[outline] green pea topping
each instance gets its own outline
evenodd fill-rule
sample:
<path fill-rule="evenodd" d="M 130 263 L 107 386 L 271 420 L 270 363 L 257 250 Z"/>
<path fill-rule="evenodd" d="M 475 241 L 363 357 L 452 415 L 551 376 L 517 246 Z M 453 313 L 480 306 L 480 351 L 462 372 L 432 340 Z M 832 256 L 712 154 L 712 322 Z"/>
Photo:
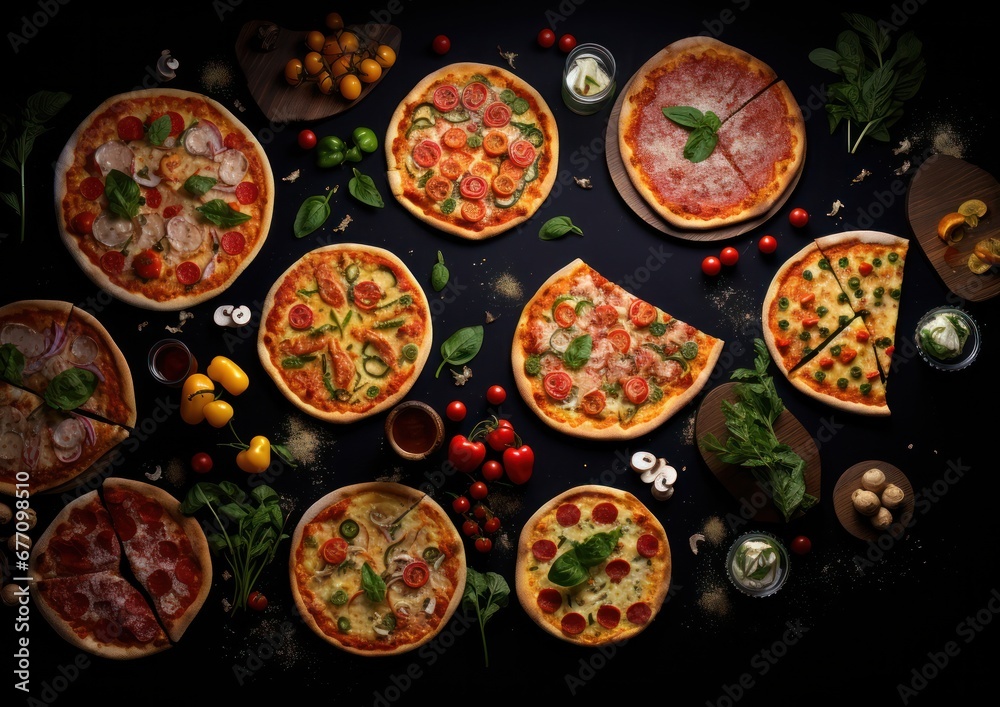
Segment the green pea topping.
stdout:
<path fill-rule="evenodd" d="M 810 281 L 813 279 L 813 275 L 811 271 L 809 270 L 805 270 L 802 275 L 805 280 Z"/>
<path fill-rule="evenodd" d="M 838 388 L 841 389 L 846 389 L 848 385 L 848 380 L 845 378 L 839 378 L 836 383 Z"/>
<path fill-rule="evenodd" d="M 882 264 L 882 259 L 877 257 L 873 259 L 873 266 L 876 267 L 880 267 Z"/>
<path fill-rule="evenodd" d="M 859 387 L 862 395 L 868 396 L 872 388 L 871 384 L 865 383 Z"/>
<path fill-rule="evenodd" d="M 887 257 L 889 261 L 889 262 L 894 263 L 898 261 L 899 255 L 895 252 L 890 252 Z"/>
<path fill-rule="evenodd" d="M 818 331 L 823 338 L 824 336 L 824 338 L 828 336 L 830 332 L 829 328 L 825 326 L 818 327 Z"/>
<path fill-rule="evenodd" d="M 849 371 L 851 378 L 857 379 L 862 376 L 862 369 L 858 366 L 852 366 Z"/>
<path fill-rule="evenodd" d="M 865 293 L 865 291 L 864 290 L 859 288 L 854 291 L 854 295 L 856 299 L 860 299 L 864 297 Z"/>
<path fill-rule="evenodd" d="M 896 300 L 900 299 L 901 293 L 900 289 L 894 289 L 890 291 L 890 297 L 895 300 Z"/>
<path fill-rule="evenodd" d="M 837 297 L 838 303 L 842 303 L 842 304 L 850 302 L 848 297 L 845 293 L 841 292 L 842 293 L 839 293 Z"/>
<path fill-rule="evenodd" d="M 840 355 L 842 351 L 842 347 L 839 345 L 835 345 L 830 348 L 830 352 L 832 356 L 836 357 Z"/>
<path fill-rule="evenodd" d="M 880 286 L 881 287 L 876 287 L 873 291 L 873 295 L 877 298 L 881 298 L 884 294 L 884 288 Z"/>
<path fill-rule="evenodd" d="M 850 319 L 851 318 L 847 315 L 840 315 L 838 318 L 838 324 L 841 326 L 846 325 Z"/>
<path fill-rule="evenodd" d="M 803 331 L 799 333 L 799 339 L 803 341 L 808 341 L 811 337 L 811 333 L 807 331 Z"/>
<path fill-rule="evenodd" d="M 818 316 L 822 317 L 826 315 L 829 311 L 827 307 L 823 306 L 820 306 L 816 308 L 816 312 Z"/>
<path fill-rule="evenodd" d="M 826 374 L 824 371 L 815 371 L 814 376 L 815 380 L 819 382 L 823 382 L 825 380 Z"/>
<path fill-rule="evenodd" d="M 789 321 L 784 319 L 778 321 L 779 327 L 783 330 L 787 330 L 789 327 Z"/>
<path fill-rule="evenodd" d="M 818 261 L 818 267 L 823 270 L 830 270 L 830 265 L 828 259 L 823 258 Z"/>
<path fill-rule="evenodd" d="M 860 285 L 860 278 L 856 277 L 852 277 L 848 279 L 848 284 L 851 289 L 857 289 Z"/>
<path fill-rule="evenodd" d="M 778 301 L 778 305 L 780 309 L 784 310 L 788 308 L 789 304 L 789 299 L 786 297 L 781 297 Z"/>

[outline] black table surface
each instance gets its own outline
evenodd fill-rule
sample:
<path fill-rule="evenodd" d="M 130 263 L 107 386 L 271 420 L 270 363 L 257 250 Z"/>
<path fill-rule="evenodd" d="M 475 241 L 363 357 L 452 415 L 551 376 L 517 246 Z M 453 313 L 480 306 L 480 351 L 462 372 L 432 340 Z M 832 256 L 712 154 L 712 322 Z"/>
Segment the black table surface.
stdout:
<path fill-rule="evenodd" d="M 871 3 L 861 11 L 888 26 L 893 38 L 912 30 L 922 42 L 928 70 L 924 84 L 884 143 L 867 139 L 850 155 L 843 126 L 831 134 L 822 104 L 833 75 L 808 61 L 810 49 L 833 46 L 849 8 L 824 4 L 793 12 L 748 1 L 659 4 L 654 10 L 600 0 L 482 3 L 381 2 L 267 4 L 232 0 L 96 7 L 95 3 L 20 0 L 4 11 L 4 114 L 37 89 L 64 90 L 73 97 L 37 142 L 28 163 L 26 239 L 20 243 L 15 213 L 0 208 L 0 303 L 37 297 L 70 301 L 92 312 L 108 329 L 132 366 L 140 421 L 112 474 L 153 482 L 181 498 L 196 480 L 230 480 L 248 489 L 250 478 L 236 468 L 227 430 L 183 424 L 176 412 L 177 391 L 155 383 L 145 368 L 148 348 L 181 321 L 179 313 L 141 309 L 112 299 L 86 278 L 59 240 L 52 205 L 53 164 L 75 126 L 107 96 L 155 83 L 155 61 L 168 48 L 181 64 L 168 86 L 206 93 L 233 110 L 265 147 L 278 185 L 274 219 L 263 251 L 227 291 L 195 307 L 178 335 L 202 362 L 227 355 L 249 372 L 251 389 L 234 400 L 236 431 L 283 441 L 304 431 L 311 443 L 297 468 L 275 463 L 266 475 L 294 525 L 312 502 L 335 488 L 362 481 L 391 480 L 426 489 L 442 502 L 465 489 L 460 479 L 442 474 L 443 451 L 420 463 L 398 459 L 383 437 L 384 414 L 346 426 L 322 423 L 294 409 L 263 372 L 255 347 L 260 303 L 277 276 L 304 252 L 333 242 L 380 245 L 398 254 L 426 285 L 438 250 L 452 271 L 451 287 L 432 298 L 436 347 L 453 330 L 493 318 L 467 384 L 457 387 L 448 373 L 435 378 L 436 350 L 408 396 L 442 410 L 453 399 L 468 405 L 467 422 L 447 424 L 449 436 L 492 414 L 508 418 L 537 454 L 534 475 L 527 484 L 494 491 L 503 525 L 488 555 L 468 547 L 470 567 L 500 573 L 514 588 L 514 550 L 522 523 L 549 497 L 578 484 L 599 483 L 630 491 L 646 502 L 666 528 L 674 560 L 669 597 L 655 622 L 631 641 L 599 650 L 578 648 L 542 632 L 514 597 L 485 627 L 491 664 L 485 668 L 479 630 L 460 610 L 433 643 L 401 656 L 362 659 L 320 641 L 296 615 L 287 574 L 288 541 L 258 583 L 271 602 L 265 612 L 229 616 L 221 606 L 232 590 L 218 559 L 210 598 L 177 647 L 145 659 L 121 663 L 80 652 L 58 636 L 37 611 L 29 608 L 27 633 L 14 630 L 17 610 L 2 613 L 4 692 L 20 704 L 76 703 L 92 695 L 115 703 L 176 704 L 205 697 L 260 704 L 286 694 L 297 700 L 382 705 L 444 699 L 472 704 L 636 698 L 637 691 L 688 705 L 786 704 L 819 697 L 868 704 L 932 704 L 987 684 L 995 675 L 1000 589 L 992 552 L 997 483 L 987 435 L 994 421 L 997 307 L 992 301 L 965 302 L 949 292 L 909 228 L 904 193 L 921 159 L 943 151 L 1000 174 L 989 107 L 994 65 L 982 27 L 956 6 L 918 2 Z M 757 55 L 785 79 L 804 110 L 808 151 L 802 179 L 777 215 L 749 232 L 722 242 L 698 242 L 667 235 L 641 221 L 615 190 L 604 155 L 609 109 L 590 117 L 573 114 L 559 97 L 563 53 L 536 45 L 536 33 L 546 27 L 609 47 L 617 59 L 620 85 L 663 46 L 685 37 L 704 33 Z M 708 469 L 693 438 L 694 418 L 705 393 L 751 362 L 763 295 L 778 265 L 814 237 L 860 228 L 890 232 L 912 240 L 899 312 L 897 359 L 887 391 L 893 415 L 875 420 L 844 413 L 805 397 L 776 374 L 777 392 L 821 449 L 821 505 L 789 523 L 754 523 Z M 470 61 L 507 65 L 498 48 L 516 53 L 514 72 L 538 89 L 555 113 L 560 135 L 559 177 L 550 197 L 527 224 L 484 242 L 462 241 L 419 222 L 390 197 L 381 150 L 359 163 L 387 199 L 384 209 L 366 208 L 347 195 L 347 168 L 322 170 L 296 143 L 299 129 L 345 137 L 362 124 L 384 137 L 393 108 L 419 79 L 449 62 Z M 721 360 L 701 396 L 653 432 L 625 443 L 580 441 L 543 425 L 517 395 L 509 358 L 511 337 L 523 303 L 550 274 L 577 256 L 677 317 L 726 340 Z M 254 103 L 236 60 L 235 41 L 244 22 L 265 19 L 294 30 L 320 29 L 332 9 L 349 23 L 392 22 L 403 33 L 398 62 L 368 97 L 338 116 L 303 124 L 271 122 Z M 840 473 L 864 460 L 881 460 L 904 470 L 917 496 L 913 522 L 899 540 L 859 541 L 839 524 L 831 498 Z M 793 557 L 789 582 L 778 594 L 761 600 L 742 596 L 726 583 L 723 558 L 728 544 L 743 530 L 769 530 L 787 543 L 802 533 L 813 541 L 810 554 Z M 917 321 L 927 310 L 947 302 L 965 307 L 981 325 L 984 347 L 976 364 L 959 373 L 938 373 L 917 357 L 911 342 Z M 673 498 L 657 502 L 627 463 L 640 450 L 666 458 L 680 472 Z M 335 185 L 331 217 L 322 231 L 296 240 L 291 225 L 301 200 Z M 538 226 L 556 214 L 569 216 L 585 233 L 550 242 L 538 239 Z M 244 329 L 219 328 L 211 317 L 221 304 L 248 305 L 255 316 Z M 701 260 L 731 244 L 741 259 L 716 277 L 702 275 Z M 714 518 L 723 521 L 727 539 L 693 553 L 688 540 Z M 32 497 L 40 533 L 70 496 Z M 17 689 L 17 638 L 29 637 L 29 693 Z M 191 474 L 187 461 L 197 451 L 211 452 L 217 465 L 207 478 Z M 510 395 L 498 408 L 484 400 L 488 385 L 502 384 Z M 892 151 L 905 138 L 913 144 L 911 171 L 896 174 L 906 156 Z M 787 214 L 796 206 L 812 214 L 805 229 L 791 228 Z M 778 252 L 765 257 L 755 245 L 768 232 L 778 238 Z M 429 47 L 439 32 L 451 37 L 451 52 L 439 57 Z M 4 192 L 13 189 L 13 172 L 2 167 Z M 346 214 L 354 219 L 343 233 L 331 231 Z M 837 216 L 827 216 L 835 199 L 846 205 Z M 590 178 L 593 189 L 581 189 L 572 178 Z"/>

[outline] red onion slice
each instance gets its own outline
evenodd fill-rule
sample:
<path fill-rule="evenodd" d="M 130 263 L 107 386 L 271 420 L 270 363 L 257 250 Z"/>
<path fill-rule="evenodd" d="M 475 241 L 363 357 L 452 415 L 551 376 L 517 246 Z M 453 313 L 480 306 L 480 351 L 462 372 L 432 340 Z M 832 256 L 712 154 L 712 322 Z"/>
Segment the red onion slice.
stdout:
<path fill-rule="evenodd" d="M 185 254 L 197 250 L 204 240 L 205 234 L 199 226 L 180 216 L 176 216 L 168 220 L 166 226 L 167 238 L 171 245 L 178 253 Z"/>
<path fill-rule="evenodd" d="M 218 127 L 209 120 L 201 120 L 184 134 L 183 143 L 186 150 L 191 154 L 201 156 L 213 157 L 224 149 L 224 139 Z"/>
<path fill-rule="evenodd" d="M 242 151 L 235 149 L 228 149 L 214 157 L 215 161 L 219 162 L 219 178 L 223 183 L 234 186 L 239 184 L 243 179 L 246 174 L 249 167 L 249 162 L 246 156 Z"/>
<path fill-rule="evenodd" d="M 118 249 L 127 241 L 134 231 L 134 225 L 132 221 L 112 214 L 108 211 L 103 211 L 95 220 L 92 227 L 94 238 L 103 245 L 111 249 Z"/>
<path fill-rule="evenodd" d="M 133 174 L 134 154 L 131 149 L 125 142 L 118 140 L 112 140 L 101 145 L 95 150 L 94 159 L 103 176 L 107 176 L 113 168 L 127 175 Z"/>

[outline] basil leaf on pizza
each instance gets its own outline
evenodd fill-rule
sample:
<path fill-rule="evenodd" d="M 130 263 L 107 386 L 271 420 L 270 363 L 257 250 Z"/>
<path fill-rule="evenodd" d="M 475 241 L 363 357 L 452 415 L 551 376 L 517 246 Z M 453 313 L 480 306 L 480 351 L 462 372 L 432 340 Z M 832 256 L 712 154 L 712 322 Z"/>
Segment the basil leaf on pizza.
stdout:
<path fill-rule="evenodd" d="M 690 129 L 690 134 L 684 147 L 683 154 L 686 159 L 696 163 L 707 159 L 714 149 L 718 141 L 717 131 L 721 127 L 721 123 L 717 115 L 710 110 L 705 113 L 695 108 L 687 106 L 664 107 L 662 111 L 667 118 L 684 127 Z"/>
<path fill-rule="evenodd" d="M 130 220 L 137 216 L 140 204 L 140 191 L 137 183 L 129 176 L 117 169 L 111 169 L 107 176 L 104 191 L 109 203 L 109 210 L 114 214 L 122 218 Z"/>
<path fill-rule="evenodd" d="M 152 144 L 157 146 L 162 145 L 169 136 L 171 131 L 172 123 L 170 116 L 163 114 L 151 123 L 146 133 L 147 140 Z"/>
<path fill-rule="evenodd" d="M 45 400 L 53 408 L 66 411 L 77 409 L 85 403 L 93 394 L 98 384 L 98 377 L 92 371 L 80 368 L 72 367 L 59 373 L 51 379 L 44 393 Z"/>
<path fill-rule="evenodd" d="M 183 183 L 183 188 L 193 195 L 198 197 L 202 196 L 213 188 L 217 184 L 218 180 L 214 178 L 201 175 L 193 174 Z"/>
<path fill-rule="evenodd" d="M 232 208 L 227 202 L 220 199 L 214 199 L 196 208 L 206 219 L 218 226 L 227 227 L 235 226 L 250 220 L 252 216 Z"/>
<path fill-rule="evenodd" d="M 7 381 L 16 385 L 20 385 L 22 381 L 22 372 L 26 363 L 24 354 L 11 343 L 0 345 L 0 377 Z"/>

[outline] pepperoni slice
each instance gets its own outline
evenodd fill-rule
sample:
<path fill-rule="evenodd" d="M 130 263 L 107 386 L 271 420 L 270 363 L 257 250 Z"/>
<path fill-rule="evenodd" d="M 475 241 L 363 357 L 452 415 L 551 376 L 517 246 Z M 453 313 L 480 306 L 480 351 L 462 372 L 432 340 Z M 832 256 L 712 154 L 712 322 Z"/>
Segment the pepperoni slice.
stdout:
<path fill-rule="evenodd" d="M 436 109 L 442 112 L 449 112 L 455 108 L 458 104 L 460 99 L 459 93 L 456 87 L 451 85 L 437 87 L 433 94 L 432 101 Z"/>
<path fill-rule="evenodd" d="M 157 548 L 158 554 L 161 559 L 168 560 L 175 560 L 179 555 L 179 550 L 178 546 L 174 541 L 168 540 L 162 540 L 158 543 Z"/>
<path fill-rule="evenodd" d="M 659 552 L 659 542 L 658 538 L 651 534 L 644 534 L 638 538 L 636 548 L 638 553 L 643 557 L 650 558 L 656 556 Z"/>
<path fill-rule="evenodd" d="M 511 143 L 508 152 L 511 161 L 518 166 L 523 168 L 527 168 L 534 162 L 536 155 L 536 151 L 534 145 L 530 142 L 524 139 L 519 139 Z"/>
<path fill-rule="evenodd" d="M 597 622 L 604 628 L 611 629 L 615 628 L 620 623 L 621 617 L 621 610 L 611 604 L 606 604 L 601 606 L 598 610 L 596 618 Z"/>
<path fill-rule="evenodd" d="M 230 255 L 238 255 L 245 249 L 246 243 L 245 237 L 241 232 L 235 231 L 230 231 L 223 234 L 220 240 L 220 244 L 224 252 Z"/>
<path fill-rule="evenodd" d="M 428 168 L 436 164 L 440 157 L 442 152 L 441 147 L 435 142 L 429 139 L 422 141 L 415 146 L 412 151 L 412 156 L 415 162 L 421 167 Z"/>
<path fill-rule="evenodd" d="M 163 515 L 163 507 L 158 503 L 150 501 L 142 504 L 138 510 L 138 514 L 141 519 L 147 523 L 152 523 L 159 520 Z"/>
<path fill-rule="evenodd" d="M 202 272 L 200 266 L 192 261 L 184 261 L 177 266 L 176 271 L 177 281 L 184 285 L 192 285 L 200 280 Z"/>
<path fill-rule="evenodd" d="M 577 524 L 581 517 L 581 512 L 578 506 L 572 503 L 563 503 L 558 508 L 556 514 L 556 519 L 559 524 L 564 527 L 569 527 Z"/>
<path fill-rule="evenodd" d="M 558 610 L 562 605 L 563 601 L 562 596 L 559 591 L 553 588 L 545 588 L 540 591 L 536 599 L 536 603 L 538 607 L 542 612 L 550 614 Z"/>
<path fill-rule="evenodd" d="M 591 516 L 593 521 L 600 524 L 611 524 L 618 518 L 618 509 L 612 502 L 603 502 L 597 504 L 594 508 Z"/>
<path fill-rule="evenodd" d="M 74 524 L 82 526 L 79 534 L 84 535 L 90 534 L 97 525 L 97 515 L 92 510 L 86 509 L 74 509 L 71 514 L 71 519 Z"/>
<path fill-rule="evenodd" d="M 143 139 L 145 135 L 145 130 L 142 120 L 136 116 L 127 116 L 118 120 L 117 127 L 118 138 L 126 142 Z"/>
<path fill-rule="evenodd" d="M 452 183 L 447 177 L 439 175 L 434 175 L 428 179 L 425 185 L 425 191 L 430 198 L 437 202 L 447 199 L 452 194 Z M 451 160 L 446 160 L 442 165 L 442 171 L 445 164 Z"/>
<path fill-rule="evenodd" d="M 630 573 L 631 568 L 630 563 L 626 560 L 620 558 L 611 561 L 605 566 L 605 571 L 612 583 L 618 583 Z"/>
<path fill-rule="evenodd" d="M 567 398 L 572 391 L 573 383 L 572 377 L 567 373 L 563 371 L 553 371 L 546 375 L 543 380 L 543 386 L 547 395 L 556 400 L 563 400 Z"/>
<path fill-rule="evenodd" d="M 636 602 L 629 607 L 626 611 L 626 618 L 632 623 L 638 625 L 643 625 L 649 622 L 652 615 L 652 610 L 646 602 Z"/>
<path fill-rule="evenodd" d="M 74 592 L 64 599 L 63 604 L 63 610 L 66 615 L 73 619 L 80 618 L 88 609 L 90 605 L 90 601 L 88 597 L 81 592 Z"/>
<path fill-rule="evenodd" d="M 247 143 L 246 137 L 242 133 L 234 132 L 226 135 L 223 142 L 225 147 L 232 149 L 242 149 Z"/>
<path fill-rule="evenodd" d="M 648 398 L 649 392 L 649 387 L 647 381 L 640 377 L 632 377 L 626 381 L 623 387 L 623 391 L 630 402 L 637 405 L 643 403 Z"/>
<path fill-rule="evenodd" d="M 237 185 L 235 191 L 235 195 L 240 204 L 247 205 L 254 203 L 258 199 L 259 193 L 259 189 L 255 183 L 244 181 Z"/>
<path fill-rule="evenodd" d="M 75 542 L 58 539 L 53 541 L 50 545 L 59 565 L 70 570 L 74 573 L 81 574 L 92 569 L 91 563 L 87 556 L 86 549 L 82 547 Z"/>
<path fill-rule="evenodd" d="M 289 323 L 292 328 L 300 330 L 309 328 L 312 324 L 314 316 L 312 309 L 307 304 L 299 303 L 293 306 L 289 311 L 288 317 Z"/>
<path fill-rule="evenodd" d="M 471 175 L 464 178 L 459 184 L 460 192 L 463 197 L 471 199 L 482 199 L 486 194 L 488 190 L 488 184 L 484 178 L 477 176 Z"/>
<path fill-rule="evenodd" d="M 115 527 L 121 540 L 126 542 L 135 536 L 137 529 L 134 521 L 123 513 L 120 513 L 115 515 Z"/>
<path fill-rule="evenodd" d="M 631 347 L 631 338 L 628 332 L 624 329 L 619 328 L 608 332 L 607 337 L 611 346 L 616 352 L 624 354 L 628 352 Z"/>
<path fill-rule="evenodd" d="M 155 596 L 163 596 L 169 592 L 172 587 L 173 583 L 172 579 L 165 569 L 157 569 L 147 578 L 146 585 L 150 593 Z"/>
<path fill-rule="evenodd" d="M 469 84 L 463 89 L 461 97 L 463 106 L 469 110 L 476 110 L 484 104 L 489 95 L 489 91 L 484 83 L 476 81 Z"/>
<path fill-rule="evenodd" d="M 356 284 L 353 289 L 353 298 L 356 305 L 360 308 L 366 311 L 371 311 L 377 306 L 383 295 L 381 287 L 376 283 L 372 281 L 363 281 Z"/>
<path fill-rule="evenodd" d="M 184 557 L 179 560 L 175 567 L 175 575 L 179 581 L 188 586 L 194 586 L 200 581 L 200 573 L 192 558 Z"/>
<path fill-rule="evenodd" d="M 554 541 L 547 539 L 541 539 L 532 544 L 532 553 L 535 558 L 542 562 L 546 562 L 552 560 L 555 556 L 557 552 L 557 546 Z"/>
<path fill-rule="evenodd" d="M 573 612 L 565 615 L 562 619 L 561 624 L 561 628 L 563 632 L 569 635 L 577 635 L 581 633 L 585 630 L 587 622 L 586 618 L 581 613 Z"/>
<path fill-rule="evenodd" d="M 466 145 L 466 131 L 458 127 L 447 130 L 442 136 L 441 140 L 444 145 L 451 149 L 460 149 Z"/>
<path fill-rule="evenodd" d="M 81 183 L 79 189 L 82 196 L 87 199 L 93 201 L 99 199 L 104 193 L 104 184 L 101 179 L 91 176 L 84 179 Z"/>
<path fill-rule="evenodd" d="M 147 206 L 152 209 L 158 209 L 162 203 L 162 194 L 155 188 L 146 188 L 144 191 L 144 196 Z"/>
<path fill-rule="evenodd" d="M 480 221 L 485 218 L 486 212 L 486 207 L 481 200 L 465 201 L 461 209 L 461 214 L 464 220 L 474 223 Z"/>
<path fill-rule="evenodd" d="M 630 305 L 629 314 L 630 319 L 635 326 L 640 328 L 648 326 L 654 322 L 656 318 L 656 310 L 654 306 L 642 300 L 636 300 Z"/>
<path fill-rule="evenodd" d="M 105 529 L 98 533 L 96 537 L 96 543 L 97 547 L 107 552 L 113 552 L 117 554 L 118 550 L 119 550 L 117 537 L 112 529 Z"/>
<path fill-rule="evenodd" d="M 586 394 L 582 399 L 580 405 L 581 410 L 586 414 L 592 416 L 599 415 L 604 409 L 606 405 L 606 395 L 601 389 L 594 389 Z"/>
<path fill-rule="evenodd" d="M 483 124 L 489 127 L 501 127 L 507 124 L 511 118 L 511 108 L 504 103 L 497 101 L 488 105 L 483 114 Z"/>
<path fill-rule="evenodd" d="M 168 111 L 162 113 L 151 115 L 149 119 L 150 124 L 164 115 L 169 117 L 171 126 L 169 136 L 177 136 L 184 130 L 185 126 L 183 117 L 175 111 Z"/>

